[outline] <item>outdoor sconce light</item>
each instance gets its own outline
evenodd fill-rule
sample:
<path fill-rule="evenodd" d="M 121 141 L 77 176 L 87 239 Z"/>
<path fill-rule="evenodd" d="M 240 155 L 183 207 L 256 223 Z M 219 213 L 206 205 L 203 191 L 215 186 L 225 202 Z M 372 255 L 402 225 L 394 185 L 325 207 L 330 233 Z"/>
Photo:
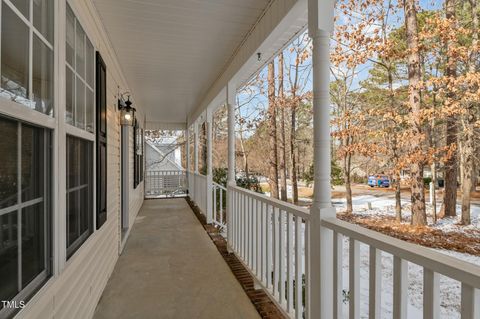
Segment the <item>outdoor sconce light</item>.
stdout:
<path fill-rule="evenodd" d="M 136 109 L 132 107 L 132 102 L 130 101 L 130 97 L 129 95 L 127 101 L 125 101 L 122 96 L 118 101 L 118 107 L 121 112 L 120 124 L 126 126 L 133 126 L 133 125 L 135 121 L 135 113 Z"/>

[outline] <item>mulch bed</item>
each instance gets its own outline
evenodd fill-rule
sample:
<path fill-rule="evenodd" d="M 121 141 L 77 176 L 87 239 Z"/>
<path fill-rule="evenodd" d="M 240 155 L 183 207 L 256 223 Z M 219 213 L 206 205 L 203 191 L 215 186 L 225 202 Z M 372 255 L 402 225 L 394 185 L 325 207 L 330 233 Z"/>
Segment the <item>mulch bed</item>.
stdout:
<path fill-rule="evenodd" d="M 286 319 L 282 312 L 281 312 L 263 289 L 254 289 L 254 279 L 241 262 L 234 253 L 228 253 L 226 240 L 222 237 L 217 228 L 212 225 L 206 224 L 206 219 L 204 215 L 200 213 L 199 208 L 191 201 L 189 197 L 185 197 L 187 202 L 198 219 L 207 232 L 220 253 L 249 298 L 261 317 L 265 319 Z"/>

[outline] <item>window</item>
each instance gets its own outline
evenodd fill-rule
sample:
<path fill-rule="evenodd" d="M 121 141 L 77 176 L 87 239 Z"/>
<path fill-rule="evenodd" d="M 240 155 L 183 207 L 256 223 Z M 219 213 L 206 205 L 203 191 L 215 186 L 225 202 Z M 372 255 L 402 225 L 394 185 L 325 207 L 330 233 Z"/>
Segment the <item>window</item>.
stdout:
<path fill-rule="evenodd" d="M 53 116 L 54 76 L 53 30 L 54 0 L 21 0 L 17 1 L 1 1 L 1 85 L 0 96 L 22 104 L 42 113 Z"/>
<path fill-rule="evenodd" d="M 0 164 L 0 219 L 0 300 L 9 301 L 27 300 L 31 295 L 51 274 L 51 212 L 50 201 L 51 187 L 49 178 L 51 170 L 51 132 L 45 129 L 2 117 L 0 117 Z M 12 309 L 1 309 L 4 304 L 0 303 L 0 318 L 9 315 Z"/>
<path fill-rule="evenodd" d="M 69 124 L 93 133 L 94 131 L 94 116 L 95 112 L 94 93 L 94 47 L 84 31 L 78 20 L 75 16 L 71 8 L 67 5 L 66 24 L 66 106 L 65 121 Z"/>
<path fill-rule="evenodd" d="M 76 251 L 92 232 L 93 226 L 92 218 L 93 214 L 93 181 L 92 177 L 93 173 L 93 144 L 92 142 L 68 135 L 67 138 L 67 151 L 66 155 L 67 163 L 67 190 L 66 195 L 67 221 L 66 225 L 67 239 L 67 257 L 70 257 Z"/>

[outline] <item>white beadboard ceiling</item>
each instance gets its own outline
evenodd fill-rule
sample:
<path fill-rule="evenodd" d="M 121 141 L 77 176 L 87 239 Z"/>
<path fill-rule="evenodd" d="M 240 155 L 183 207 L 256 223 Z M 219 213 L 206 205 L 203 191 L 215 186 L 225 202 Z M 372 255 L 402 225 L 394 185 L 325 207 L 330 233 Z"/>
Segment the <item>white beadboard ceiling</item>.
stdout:
<path fill-rule="evenodd" d="M 134 98 L 139 107 L 145 110 L 147 121 L 170 123 L 180 123 L 185 122 L 189 112 L 195 109 L 215 80 L 220 74 L 234 53 L 267 6 L 269 0 L 93 0 L 96 6 L 129 84 L 135 94 Z"/>

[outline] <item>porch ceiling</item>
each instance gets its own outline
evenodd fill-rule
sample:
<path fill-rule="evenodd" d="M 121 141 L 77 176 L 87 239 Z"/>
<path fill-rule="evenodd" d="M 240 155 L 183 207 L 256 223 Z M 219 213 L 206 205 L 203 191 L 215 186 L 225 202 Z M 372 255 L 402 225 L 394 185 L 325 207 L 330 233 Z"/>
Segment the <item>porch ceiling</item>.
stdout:
<path fill-rule="evenodd" d="M 131 89 L 135 94 L 134 99 L 145 112 L 148 121 L 155 121 L 167 123 L 178 123 L 185 122 L 189 112 L 195 109 L 237 48 L 258 19 L 270 0 L 97 0 L 93 0 L 109 36 Z"/>

